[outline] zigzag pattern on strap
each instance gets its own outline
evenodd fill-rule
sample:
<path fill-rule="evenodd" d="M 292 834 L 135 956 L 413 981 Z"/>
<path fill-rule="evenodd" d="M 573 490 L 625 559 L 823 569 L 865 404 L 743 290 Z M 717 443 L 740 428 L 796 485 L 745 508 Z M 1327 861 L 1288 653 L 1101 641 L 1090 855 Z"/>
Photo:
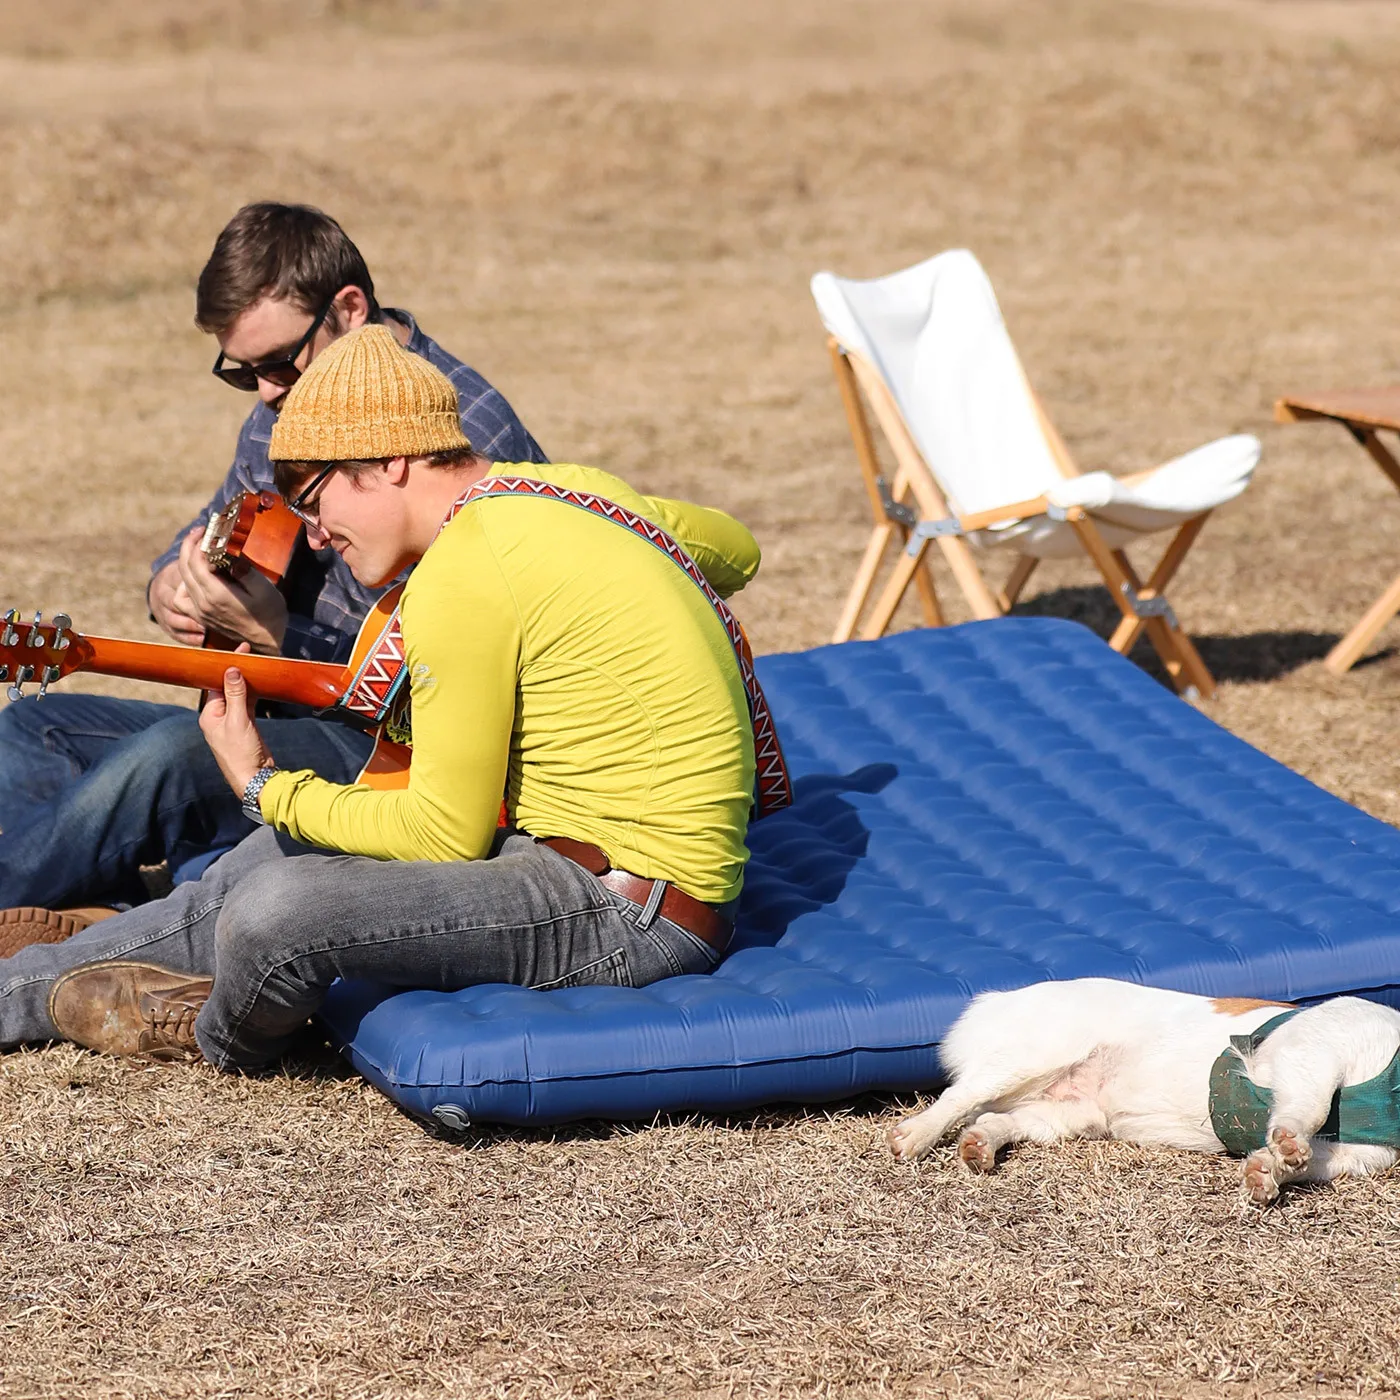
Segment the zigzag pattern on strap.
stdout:
<path fill-rule="evenodd" d="M 653 522 L 599 495 L 571 490 L 533 478 L 497 476 L 478 481 L 451 507 L 443 522 L 443 528 L 465 507 L 480 499 L 523 495 L 555 500 L 605 518 L 626 527 L 661 551 L 681 568 L 706 597 L 724 627 L 735 652 L 747 698 L 755 745 L 758 817 L 788 806 L 792 800 L 791 783 L 772 716 L 756 675 L 751 648 L 736 617 L 707 580 L 697 564 L 675 539 Z M 408 672 L 397 609 L 340 702 L 346 709 L 377 722 L 384 721 Z"/>
<path fill-rule="evenodd" d="M 406 655 L 402 638 L 399 609 L 395 610 L 340 700 L 338 706 L 377 723 L 384 723 L 406 679 Z"/>

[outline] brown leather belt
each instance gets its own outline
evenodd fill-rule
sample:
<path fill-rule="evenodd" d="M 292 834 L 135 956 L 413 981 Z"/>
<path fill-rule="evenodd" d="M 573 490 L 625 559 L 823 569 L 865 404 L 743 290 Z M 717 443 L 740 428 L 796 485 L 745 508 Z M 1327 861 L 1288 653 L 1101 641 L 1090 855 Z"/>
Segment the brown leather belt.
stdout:
<path fill-rule="evenodd" d="M 733 925 L 710 905 L 694 898 L 672 884 L 650 880 L 612 867 L 605 853 L 596 845 L 565 837 L 537 838 L 537 842 L 548 846 L 593 875 L 606 887 L 641 907 L 647 905 L 657 884 L 663 885 L 664 893 L 655 912 L 695 936 L 722 955 L 728 947 Z"/>

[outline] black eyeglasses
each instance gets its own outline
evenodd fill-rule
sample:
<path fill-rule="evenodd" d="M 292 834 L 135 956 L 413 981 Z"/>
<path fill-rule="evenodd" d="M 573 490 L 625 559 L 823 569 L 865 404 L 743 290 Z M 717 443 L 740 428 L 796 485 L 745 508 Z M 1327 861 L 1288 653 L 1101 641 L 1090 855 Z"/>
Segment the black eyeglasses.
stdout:
<path fill-rule="evenodd" d="M 308 527 L 319 530 L 319 511 L 316 505 L 310 503 L 310 499 L 341 464 L 337 462 L 330 462 L 323 466 L 311 479 L 304 489 L 286 503 L 290 511 Z"/>
<path fill-rule="evenodd" d="M 224 364 L 225 356 L 221 351 L 211 372 L 223 382 L 242 391 L 256 391 L 260 379 L 279 387 L 289 388 L 297 382 L 302 372 L 295 362 L 320 328 L 334 302 L 333 297 L 325 303 L 300 341 L 282 357 L 253 364 Z"/>

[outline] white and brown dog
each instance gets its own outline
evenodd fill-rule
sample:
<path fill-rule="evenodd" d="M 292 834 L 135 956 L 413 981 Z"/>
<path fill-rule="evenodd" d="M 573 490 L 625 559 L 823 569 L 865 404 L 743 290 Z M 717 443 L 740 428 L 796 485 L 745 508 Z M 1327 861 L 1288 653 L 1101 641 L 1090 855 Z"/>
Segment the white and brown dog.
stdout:
<path fill-rule="evenodd" d="M 1204 1152 L 1247 1151 L 1243 1185 L 1254 1202 L 1267 1205 L 1287 1183 L 1383 1172 L 1400 1154 L 1400 1011 L 1348 996 L 1304 1009 L 1283 1020 L 1287 1004 L 1237 999 L 1212 999 L 1104 978 L 1042 983 L 976 997 L 951 1028 L 940 1050 L 950 1084 L 931 1108 L 890 1130 L 890 1148 L 900 1160 L 916 1160 L 960 1124 L 959 1157 L 972 1171 L 990 1171 L 1000 1148 L 1019 1141 L 1051 1142 L 1073 1137 L 1106 1137 Z M 1259 1043 L 1253 1034 L 1278 1017 L 1282 1022 Z"/>

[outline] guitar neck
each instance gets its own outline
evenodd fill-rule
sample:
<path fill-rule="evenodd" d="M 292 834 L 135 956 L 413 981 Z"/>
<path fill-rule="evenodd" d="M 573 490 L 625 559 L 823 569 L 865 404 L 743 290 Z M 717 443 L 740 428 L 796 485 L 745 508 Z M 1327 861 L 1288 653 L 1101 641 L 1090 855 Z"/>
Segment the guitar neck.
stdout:
<path fill-rule="evenodd" d="M 342 694 L 349 677 L 347 668 L 337 664 L 294 660 L 250 654 L 233 656 L 226 652 L 199 650 L 179 646 L 88 636 L 74 636 L 66 669 L 207 690 L 221 690 L 225 671 L 231 666 L 239 668 L 258 697 L 325 708 L 335 704 Z"/>

